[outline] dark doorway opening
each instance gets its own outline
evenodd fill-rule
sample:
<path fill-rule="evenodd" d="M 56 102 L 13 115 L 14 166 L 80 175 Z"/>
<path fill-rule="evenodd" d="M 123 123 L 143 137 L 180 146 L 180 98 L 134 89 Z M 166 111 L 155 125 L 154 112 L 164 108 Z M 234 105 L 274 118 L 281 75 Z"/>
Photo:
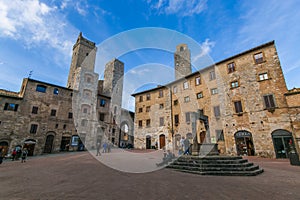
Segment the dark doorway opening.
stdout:
<path fill-rule="evenodd" d="M 159 136 L 160 148 L 160 149 L 164 148 L 166 143 L 165 142 L 165 136 L 166 135 L 162 134 Z"/>
<path fill-rule="evenodd" d="M 236 133 L 235 134 L 235 138 L 237 151 L 237 155 L 242 156 L 254 156 L 255 154 L 254 143 L 253 145 L 252 135 L 250 132 L 246 131 L 242 130 L 244 131 L 239 131 Z"/>
<path fill-rule="evenodd" d="M 54 136 L 52 135 L 48 135 L 46 138 L 44 149 L 44 153 L 51 153 L 52 151 L 53 144 L 54 138 Z"/>
<path fill-rule="evenodd" d="M 272 133 L 272 138 L 275 151 L 276 157 L 277 158 L 288 158 L 288 154 L 290 146 L 291 145 L 295 145 L 294 144 L 293 138 L 291 133 L 285 130 L 277 130 Z M 293 143 L 291 144 L 290 144 L 290 140 Z"/>
<path fill-rule="evenodd" d="M 146 149 L 151 149 L 151 136 L 146 136 Z"/>

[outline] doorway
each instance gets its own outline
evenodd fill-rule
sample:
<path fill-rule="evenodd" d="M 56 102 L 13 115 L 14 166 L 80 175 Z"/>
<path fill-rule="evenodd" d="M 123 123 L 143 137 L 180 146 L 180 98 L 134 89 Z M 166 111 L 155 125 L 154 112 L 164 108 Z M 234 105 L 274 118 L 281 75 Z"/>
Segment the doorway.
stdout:
<path fill-rule="evenodd" d="M 26 140 L 25 141 L 23 147 L 24 148 L 26 148 L 28 152 L 27 156 L 28 155 L 29 156 L 33 156 L 35 147 L 36 141 L 32 139 L 28 139 Z"/>
<path fill-rule="evenodd" d="M 165 135 L 163 134 L 162 133 L 159 137 L 160 149 L 164 148 L 165 146 Z"/>
<path fill-rule="evenodd" d="M 151 149 L 151 136 L 147 135 L 149 136 L 146 136 L 146 149 Z"/>
<path fill-rule="evenodd" d="M 51 153 L 52 151 L 53 144 L 54 138 L 54 136 L 52 135 L 48 135 L 46 138 L 44 149 L 44 153 Z"/>
<path fill-rule="evenodd" d="M 275 153 L 276 154 L 276 158 L 288 158 L 288 154 L 290 146 L 290 140 L 292 143 L 291 145 L 295 145 L 294 144 L 293 138 L 291 133 L 285 130 L 277 130 L 272 133 L 272 137 Z"/>
<path fill-rule="evenodd" d="M 71 137 L 67 137 L 63 136 L 61 142 L 60 150 L 63 151 L 69 151 L 69 149 Z"/>
<path fill-rule="evenodd" d="M 235 139 L 236 143 L 237 155 L 242 156 L 253 156 L 255 155 L 255 151 L 253 143 L 252 135 L 250 132 L 246 131 L 242 130 L 244 131 L 239 131 L 235 133 Z"/>

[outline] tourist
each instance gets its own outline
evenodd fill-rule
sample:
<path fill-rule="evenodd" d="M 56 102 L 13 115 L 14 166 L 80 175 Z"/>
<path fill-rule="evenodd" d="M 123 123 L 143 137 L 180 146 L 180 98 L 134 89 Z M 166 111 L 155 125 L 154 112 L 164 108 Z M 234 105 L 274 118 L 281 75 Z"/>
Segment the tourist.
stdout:
<path fill-rule="evenodd" d="M 184 155 L 189 155 L 190 153 L 189 154 L 190 143 L 188 138 L 187 137 L 184 141 Z"/>
<path fill-rule="evenodd" d="M 97 156 L 101 155 L 100 151 L 101 145 L 99 141 L 97 144 L 96 150 L 97 148 L 97 152 L 96 156 Z"/>
<path fill-rule="evenodd" d="M 21 162 L 24 163 L 22 162 L 26 162 L 26 157 L 27 159 L 28 152 L 26 148 L 24 148 L 22 152 L 22 158 Z"/>
<path fill-rule="evenodd" d="M 13 149 L 12 154 L 12 160 L 13 162 L 16 158 L 17 153 L 16 149 Z"/>
<path fill-rule="evenodd" d="M 103 145 L 103 149 L 102 153 L 107 153 L 107 142 L 104 142 Z"/>

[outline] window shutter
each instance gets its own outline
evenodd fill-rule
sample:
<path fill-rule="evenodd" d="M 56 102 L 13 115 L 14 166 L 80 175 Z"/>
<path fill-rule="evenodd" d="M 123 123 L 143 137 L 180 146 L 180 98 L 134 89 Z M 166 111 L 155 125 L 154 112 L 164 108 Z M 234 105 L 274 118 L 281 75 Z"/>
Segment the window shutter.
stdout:
<path fill-rule="evenodd" d="M 275 103 L 274 100 L 273 95 L 269 95 L 270 107 L 274 108 L 275 107 Z"/>
<path fill-rule="evenodd" d="M 4 110 L 7 110 L 8 108 L 8 103 L 5 103 Z"/>
<path fill-rule="evenodd" d="M 270 108 L 270 104 L 269 101 L 268 96 L 264 96 L 264 99 L 266 108 Z"/>

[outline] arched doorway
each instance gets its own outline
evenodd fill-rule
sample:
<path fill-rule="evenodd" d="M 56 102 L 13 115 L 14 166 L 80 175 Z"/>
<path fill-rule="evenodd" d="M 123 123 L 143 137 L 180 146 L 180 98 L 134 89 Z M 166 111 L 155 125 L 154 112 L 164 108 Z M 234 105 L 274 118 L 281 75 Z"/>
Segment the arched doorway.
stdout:
<path fill-rule="evenodd" d="M 33 156 L 36 142 L 34 139 L 28 139 L 24 141 L 24 142 L 23 148 L 26 148 L 28 152 L 28 156 Z"/>
<path fill-rule="evenodd" d="M 166 144 L 165 141 L 165 135 L 163 134 L 162 133 L 159 137 L 159 139 L 160 149 L 164 148 Z"/>
<path fill-rule="evenodd" d="M 292 141 L 292 145 L 294 145 L 294 143 L 293 138 L 291 133 L 285 130 L 276 130 L 271 134 L 272 136 L 272 138 L 275 151 L 276 157 L 277 158 L 288 158 L 288 154 L 290 145 L 289 142 Z"/>
<path fill-rule="evenodd" d="M 0 144 L 0 155 L 1 153 L 4 157 L 7 153 L 8 151 L 8 142 L 4 141 L 1 141 Z"/>
<path fill-rule="evenodd" d="M 151 149 L 151 136 L 147 135 L 149 136 L 146 136 L 146 149 Z"/>
<path fill-rule="evenodd" d="M 54 135 L 50 134 L 52 135 L 48 135 L 46 138 L 44 149 L 44 153 L 51 153 L 52 151 L 53 143 L 54 139 Z"/>
<path fill-rule="evenodd" d="M 254 156 L 255 152 L 253 142 L 252 135 L 250 132 L 243 130 L 235 133 L 235 138 L 237 153 L 237 155 L 244 156 Z"/>

